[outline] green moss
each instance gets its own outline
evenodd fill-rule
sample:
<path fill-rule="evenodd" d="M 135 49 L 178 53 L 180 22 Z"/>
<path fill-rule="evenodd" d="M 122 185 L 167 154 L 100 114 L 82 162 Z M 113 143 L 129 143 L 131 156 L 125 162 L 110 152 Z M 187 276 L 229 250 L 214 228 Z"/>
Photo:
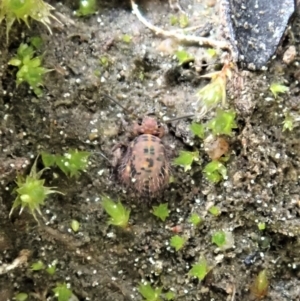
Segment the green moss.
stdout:
<path fill-rule="evenodd" d="M 183 64 L 194 60 L 194 57 L 184 50 L 179 50 L 175 52 L 176 57 L 179 62 L 180 66 L 181 65 Z"/>
<path fill-rule="evenodd" d="M 216 244 L 217 246 L 221 248 L 224 244 L 225 246 L 226 240 L 226 236 L 224 231 L 219 231 L 215 232 L 212 236 L 212 242 Z"/>
<path fill-rule="evenodd" d="M 203 171 L 208 181 L 215 183 L 217 183 L 223 179 L 226 179 L 227 177 L 227 170 L 225 166 L 220 162 L 216 160 L 213 160 L 204 167 Z"/>
<path fill-rule="evenodd" d="M 6 20 L 6 27 L 7 41 L 8 39 L 9 32 L 15 20 L 22 21 L 29 27 L 29 18 L 33 19 L 42 23 L 46 26 L 50 33 L 52 33 L 49 25 L 51 24 L 50 19 L 51 18 L 58 20 L 49 12 L 54 9 L 51 5 L 41 0 L 2 0 L 0 3 L 0 24 L 4 20 Z"/>
<path fill-rule="evenodd" d="M 184 245 L 186 241 L 186 239 L 178 235 L 174 235 L 176 236 L 172 236 L 170 240 L 170 246 L 172 246 L 177 251 L 178 251 L 183 248 Z"/>
<path fill-rule="evenodd" d="M 86 170 L 88 166 L 88 159 L 91 153 L 87 152 L 74 150 L 71 149 L 63 155 L 55 154 L 51 154 L 46 152 L 42 152 L 41 155 L 44 166 L 47 167 L 57 166 L 62 170 L 64 174 L 70 177 L 78 177 L 82 171 Z"/>
<path fill-rule="evenodd" d="M 180 153 L 178 157 L 173 160 L 173 164 L 176 165 L 184 167 L 184 170 L 185 172 L 191 169 L 191 166 L 194 161 L 199 161 L 199 154 L 198 152 L 180 151 Z"/>
<path fill-rule="evenodd" d="M 279 93 L 280 94 L 285 93 L 289 91 L 289 87 L 285 86 L 285 85 L 278 83 L 272 83 L 270 86 L 270 90 L 276 99 Z"/>
<path fill-rule="evenodd" d="M 152 286 L 151 285 L 146 283 L 147 284 L 140 283 L 139 287 L 138 288 L 139 293 L 142 295 L 145 300 L 146 301 L 162 301 L 162 299 L 160 297 L 162 292 L 162 288 L 161 287 L 157 288 L 152 288 Z"/>
<path fill-rule="evenodd" d="M 79 3 L 79 8 L 76 12 L 76 15 L 79 16 L 88 16 L 93 14 L 96 13 L 96 0 L 80 0 Z"/>
<path fill-rule="evenodd" d="M 237 128 L 237 125 L 235 121 L 236 113 L 232 110 L 225 111 L 220 109 L 217 109 L 215 118 L 209 121 L 207 125 L 209 129 L 211 129 L 213 133 L 215 136 L 224 134 L 225 135 L 232 136 L 233 132 L 233 129 Z"/>
<path fill-rule="evenodd" d="M 39 87 L 43 86 L 43 75 L 53 70 L 47 69 L 41 66 L 42 62 L 42 56 L 38 56 L 34 57 L 35 52 L 33 47 L 26 44 L 20 44 L 20 45 L 17 51 L 17 55 L 10 60 L 8 64 L 18 67 L 19 70 L 16 75 L 17 79 L 17 86 L 23 82 L 27 82 L 37 96 L 42 96 L 42 89 Z"/>
<path fill-rule="evenodd" d="M 64 282 L 63 284 L 57 284 L 55 288 L 53 290 L 58 301 L 69 301 L 73 293 L 72 292 L 67 286 Z"/>
<path fill-rule="evenodd" d="M 110 217 L 109 221 L 108 222 L 109 224 L 123 228 L 127 228 L 130 215 L 130 210 L 127 210 L 120 201 L 117 203 L 107 196 L 102 196 L 102 205 L 105 211 Z"/>
<path fill-rule="evenodd" d="M 189 222 L 193 224 L 193 226 L 197 226 L 202 222 L 202 218 L 197 214 L 196 213 L 192 213 L 192 214 L 189 219 Z"/>
<path fill-rule="evenodd" d="M 210 207 L 208 211 L 213 215 L 215 216 L 219 216 L 221 213 L 220 208 L 216 206 L 211 206 L 213 207 Z"/>
<path fill-rule="evenodd" d="M 204 256 L 201 256 L 199 259 L 198 263 L 194 264 L 190 270 L 189 273 L 190 276 L 198 278 L 201 281 L 205 278 L 210 269 L 208 266 L 207 262 Z"/>
<path fill-rule="evenodd" d="M 205 132 L 205 128 L 204 125 L 194 122 L 192 122 L 192 123 L 189 127 L 192 133 L 196 136 L 202 139 L 204 139 Z"/>
<path fill-rule="evenodd" d="M 42 217 L 42 214 L 40 210 L 40 206 L 44 205 L 45 200 L 49 194 L 61 193 L 52 189 L 54 187 L 45 187 L 44 185 L 45 179 L 40 179 L 45 169 L 38 172 L 36 171 L 37 158 L 33 165 L 29 175 L 25 177 L 19 176 L 18 175 L 16 183 L 18 188 L 15 188 L 13 192 L 17 194 L 17 196 L 14 202 L 11 210 L 9 216 L 13 213 L 14 209 L 21 206 L 20 214 L 24 208 L 28 208 L 37 221 L 37 218 L 35 212 L 38 212 Z"/>
<path fill-rule="evenodd" d="M 168 205 L 167 203 L 162 203 L 158 206 L 154 206 L 152 207 L 153 211 L 153 214 L 157 217 L 161 219 L 162 221 L 166 221 L 164 220 L 169 216 L 169 212 Z"/>

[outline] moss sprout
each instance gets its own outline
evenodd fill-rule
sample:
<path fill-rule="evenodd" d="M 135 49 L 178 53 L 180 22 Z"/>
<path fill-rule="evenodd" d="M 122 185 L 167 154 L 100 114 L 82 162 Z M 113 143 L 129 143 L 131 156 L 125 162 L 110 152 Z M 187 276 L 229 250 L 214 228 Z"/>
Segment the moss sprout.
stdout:
<path fill-rule="evenodd" d="M 213 160 L 204 167 L 203 171 L 208 181 L 215 183 L 217 183 L 221 181 L 223 179 L 227 179 L 227 170 L 225 166 L 220 162 L 216 160 Z"/>
<path fill-rule="evenodd" d="M 237 127 L 235 120 L 236 113 L 232 110 L 225 111 L 220 109 L 217 109 L 215 118 L 214 118 L 208 122 L 207 127 L 212 130 L 212 132 L 215 136 L 224 134 L 225 135 L 232 136 L 232 130 Z"/>
<path fill-rule="evenodd" d="M 79 16 L 88 16 L 93 14 L 96 13 L 96 0 L 80 0 L 79 3 L 79 8 L 76 12 L 76 15 Z"/>
<path fill-rule="evenodd" d="M 102 205 L 105 211 L 110 217 L 109 221 L 108 222 L 109 224 L 123 228 L 127 228 L 130 215 L 130 210 L 127 210 L 120 201 L 117 203 L 107 196 L 102 196 Z"/>
<path fill-rule="evenodd" d="M 208 211 L 213 215 L 215 216 L 219 216 L 221 213 L 221 211 L 219 207 L 215 206 L 211 206 Z"/>
<path fill-rule="evenodd" d="M 37 96 L 42 96 L 42 89 L 39 87 L 43 86 L 43 75 L 53 70 L 47 69 L 41 66 L 42 62 L 42 56 L 38 56 L 34 57 L 35 52 L 33 47 L 26 44 L 20 44 L 20 45 L 17 51 L 17 55 L 10 60 L 8 64 L 18 67 L 18 71 L 16 75 L 17 79 L 17 86 L 23 82 L 27 82 Z"/>
<path fill-rule="evenodd" d="M 197 112 L 197 118 L 199 119 L 203 117 L 207 112 L 214 108 L 221 103 L 224 106 L 226 102 L 226 84 L 228 79 L 231 79 L 234 66 L 232 63 L 228 63 L 223 66 L 221 71 L 214 72 L 203 76 L 211 79 L 211 82 L 205 86 L 200 90 L 197 93 L 198 100 L 195 104 L 195 108 Z"/>
<path fill-rule="evenodd" d="M 70 288 L 68 288 L 67 284 L 63 283 L 64 284 L 57 284 L 55 288 L 53 290 L 58 301 L 69 301 L 71 297 L 73 294 Z"/>
<path fill-rule="evenodd" d="M 253 283 L 250 288 L 252 294 L 258 299 L 262 299 L 266 296 L 268 292 L 269 282 L 267 276 L 267 271 L 268 270 L 264 269 L 257 275 Z"/>
<path fill-rule="evenodd" d="M 186 239 L 178 235 L 174 235 L 176 236 L 172 236 L 170 240 L 170 246 L 172 246 L 177 251 L 178 251 L 183 248 L 184 245 L 186 241 Z"/>
<path fill-rule="evenodd" d="M 6 29 L 7 39 L 8 41 L 8 36 L 12 26 L 15 20 L 22 21 L 29 27 L 29 18 L 33 19 L 42 23 L 46 26 L 50 33 L 52 33 L 51 29 L 49 25 L 51 24 L 50 18 L 57 20 L 59 22 L 50 12 L 55 9 L 51 5 L 41 0 L 2 0 L 0 3 L 0 24 L 4 20 L 6 20 Z"/>
<path fill-rule="evenodd" d="M 278 94 L 282 94 L 287 92 L 289 91 L 289 87 L 286 86 L 282 84 L 278 83 L 272 83 L 270 86 L 270 90 L 276 99 L 278 95 Z"/>
<path fill-rule="evenodd" d="M 153 215 L 154 215 L 159 218 L 163 221 L 165 221 L 167 217 L 168 217 L 170 212 L 169 213 L 168 204 L 166 203 L 162 203 L 160 204 L 158 205 L 160 206 L 153 206 Z"/>
<path fill-rule="evenodd" d="M 177 59 L 178 60 L 180 65 L 187 63 L 194 60 L 194 57 L 184 50 L 179 50 L 175 52 L 175 55 Z"/>
<path fill-rule="evenodd" d="M 24 301 L 28 300 L 28 294 L 21 292 L 22 293 L 18 293 L 14 298 L 14 300 L 19 301 Z"/>
<path fill-rule="evenodd" d="M 195 264 L 192 267 L 189 272 L 189 274 L 190 276 L 198 278 L 201 282 L 204 279 L 210 270 L 210 268 L 209 268 L 206 260 L 204 256 L 200 256 L 199 261 Z"/>
<path fill-rule="evenodd" d="M 185 172 L 191 169 L 191 166 L 194 161 L 199 161 L 199 154 L 197 151 L 193 152 L 185 151 L 180 151 L 180 153 L 178 157 L 173 160 L 173 164 L 176 165 L 181 166 L 183 167 Z"/>
<path fill-rule="evenodd" d="M 220 230 L 213 233 L 212 238 L 212 242 L 217 245 L 220 249 L 224 251 L 233 247 L 234 245 L 234 239 L 232 233 L 233 232 Z"/>
<path fill-rule="evenodd" d="M 37 158 L 33 165 L 29 175 L 25 177 L 18 175 L 16 183 L 18 187 L 14 189 L 14 193 L 17 193 L 17 196 L 14 202 L 11 210 L 9 215 L 11 216 L 15 208 L 20 207 L 20 215 L 24 209 L 24 208 L 28 208 L 37 221 L 37 218 L 35 212 L 37 212 L 42 216 L 41 209 L 40 211 L 40 206 L 44 205 L 45 200 L 49 194 L 61 193 L 52 189 L 55 187 L 45 187 L 44 185 L 45 179 L 40 179 L 45 169 L 38 172 L 36 171 Z"/>
<path fill-rule="evenodd" d="M 88 159 L 90 155 L 90 153 L 89 152 L 73 150 L 71 149 L 63 155 L 55 154 L 51 154 L 46 152 L 42 152 L 41 155 L 43 163 L 46 167 L 57 166 L 62 170 L 64 174 L 70 177 L 78 177 L 82 171 L 86 170 L 86 169 L 88 165 Z"/>
<path fill-rule="evenodd" d="M 192 214 L 189 219 L 189 221 L 192 225 L 196 227 L 197 226 L 202 222 L 202 218 L 197 214 L 196 213 L 192 213 Z"/>
<path fill-rule="evenodd" d="M 33 271 L 37 271 L 44 270 L 45 268 L 45 267 L 44 263 L 40 260 L 36 262 L 34 262 L 31 266 L 31 270 Z"/>
<path fill-rule="evenodd" d="M 138 288 L 139 293 L 142 295 L 145 300 L 146 301 L 162 301 L 161 297 L 160 297 L 162 293 L 162 288 L 160 287 L 156 288 L 152 288 L 152 287 L 150 284 L 146 283 L 145 284 L 141 283 L 140 284 Z"/>
<path fill-rule="evenodd" d="M 189 127 L 191 131 L 193 134 L 201 139 L 204 139 L 205 135 L 205 126 L 202 124 L 198 124 L 200 123 L 193 122 Z"/>

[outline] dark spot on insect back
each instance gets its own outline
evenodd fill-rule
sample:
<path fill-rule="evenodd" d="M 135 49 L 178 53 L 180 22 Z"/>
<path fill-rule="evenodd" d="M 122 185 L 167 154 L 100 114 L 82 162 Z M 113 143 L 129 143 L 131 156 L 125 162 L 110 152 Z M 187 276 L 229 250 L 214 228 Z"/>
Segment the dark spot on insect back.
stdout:
<path fill-rule="evenodd" d="M 149 136 L 151 135 L 146 134 L 148 135 L 143 135 L 141 136 L 143 141 L 149 141 Z"/>
<path fill-rule="evenodd" d="M 155 150 L 153 146 L 150 146 L 150 150 L 149 148 L 150 151 L 150 155 L 155 155 Z"/>
<path fill-rule="evenodd" d="M 152 168 L 154 165 L 154 160 L 151 158 L 146 158 L 146 162 L 148 162 L 148 168 Z"/>
<path fill-rule="evenodd" d="M 151 142 L 155 142 L 160 141 L 160 139 L 152 135 L 151 136 Z"/>

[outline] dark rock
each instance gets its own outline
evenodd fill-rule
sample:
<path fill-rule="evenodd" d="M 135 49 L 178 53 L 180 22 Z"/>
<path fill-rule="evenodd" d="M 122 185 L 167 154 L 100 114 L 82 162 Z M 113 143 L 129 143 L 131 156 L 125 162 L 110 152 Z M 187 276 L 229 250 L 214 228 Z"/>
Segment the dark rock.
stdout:
<path fill-rule="evenodd" d="M 275 52 L 287 27 L 288 23 L 296 8 L 295 0 L 275 0 L 271 1 L 267 0 L 224 0 L 226 23 L 230 40 L 236 49 L 238 54 L 238 59 L 243 65 L 250 69 L 260 69 L 265 66 L 271 57 Z"/>

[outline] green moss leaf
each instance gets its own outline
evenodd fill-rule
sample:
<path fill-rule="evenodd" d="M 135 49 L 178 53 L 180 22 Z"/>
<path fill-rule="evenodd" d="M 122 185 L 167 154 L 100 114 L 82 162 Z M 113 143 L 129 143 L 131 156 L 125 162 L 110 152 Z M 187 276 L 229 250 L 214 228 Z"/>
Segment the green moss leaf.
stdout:
<path fill-rule="evenodd" d="M 180 151 L 179 157 L 178 157 L 173 160 L 173 164 L 176 165 L 184 167 L 184 170 L 185 172 L 191 169 L 191 166 L 194 161 L 199 161 L 199 153 L 196 151 L 197 152 Z"/>
<path fill-rule="evenodd" d="M 285 93 L 289 91 L 289 87 L 285 86 L 285 85 L 278 83 L 272 83 L 270 86 L 270 90 L 276 99 L 279 93 L 280 94 Z"/>
<path fill-rule="evenodd" d="M 58 301 L 69 301 L 72 295 L 72 291 L 68 288 L 66 284 L 65 283 L 63 284 L 57 284 L 57 286 L 53 289 L 53 293 L 54 291 L 56 298 L 57 296 Z"/>
<path fill-rule="evenodd" d="M 234 128 L 237 128 L 237 123 L 236 125 L 235 118 L 236 114 L 233 110 L 225 111 L 217 108 L 216 117 L 209 121 L 207 125 L 212 131 L 214 135 L 219 135 L 223 134 L 225 135 L 232 136 L 233 132 L 232 132 Z"/>
<path fill-rule="evenodd" d="M 152 288 L 150 284 L 146 284 L 140 283 L 139 287 L 138 288 L 139 293 L 144 297 L 146 301 L 162 301 L 162 299 L 160 297 L 160 296 L 162 292 L 162 288 Z"/>
<path fill-rule="evenodd" d="M 204 139 L 205 131 L 204 125 L 194 122 L 189 126 L 189 127 L 192 132 L 195 136 L 197 136 L 202 139 Z"/>
<path fill-rule="evenodd" d="M 130 210 L 128 210 L 123 206 L 121 202 L 116 203 L 111 199 L 107 196 L 102 196 L 102 205 L 107 214 L 110 216 L 108 223 L 112 225 L 117 226 L 124 228 L 126 228 L 128 225 L 129 218 L 130 214 Z"/>
<path fill-rule="evenodd" d="M 162 203 L 158 206 L 154 206 L 152 207 L 153 211 L 153 214 L 159 218 L 163 221 L 165 221 L 168 216 L 169 216 L 169 212 L 168 205 L 167 203 Z"/>
<path fill-rule="evenodd" d="M 183 248 L 184 244 L 185 244 L 186 240 L 185 238 L 178 236 L 180 235 L 174 235 L 176 236 L 172 236 L 170 240 L 170 246 L 174 247 L 176 251 L 178 251 Z"/>
<path fill-rule="evenodd" d="M 194 264 L 190 270 L 189 273 L 190 276 L 198 278 L 201 281 L 205 278 L 210 269 L 209 268 L 206 260 L 205 257 L 201 256 L 198 262 L 199 263 Z"/>

